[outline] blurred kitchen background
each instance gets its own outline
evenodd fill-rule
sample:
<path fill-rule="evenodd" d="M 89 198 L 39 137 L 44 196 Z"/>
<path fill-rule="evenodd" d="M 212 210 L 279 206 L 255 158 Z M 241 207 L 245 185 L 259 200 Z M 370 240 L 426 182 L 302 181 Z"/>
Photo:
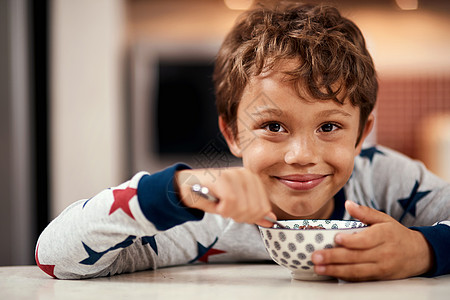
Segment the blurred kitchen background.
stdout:
<path fill-rule="evenodd" d="M 156 171 L 175 161 L 184 160 L 196 167 L 205 165 L 224 166 L 235 164 L 230 158 L 217 131 L 210 77 L 215 54 L 224 36 L 242 10 L 255 4 L 249 0 L 0 0 L 0 265 L 34 264 L 34 244 L 41 230 L 67 206 L 76 200 L 90 197 L 103 189 L 123 182 L 138 170 Z M 327 2 L 333 3 L 362 29 L 377 67 L 380 83 L 379 100 L 376 110 L 376 128 L 370 140 L 393 148 L 423 162 L 432 170 L 450 182 L 450 0 L 340 0 Z"/>

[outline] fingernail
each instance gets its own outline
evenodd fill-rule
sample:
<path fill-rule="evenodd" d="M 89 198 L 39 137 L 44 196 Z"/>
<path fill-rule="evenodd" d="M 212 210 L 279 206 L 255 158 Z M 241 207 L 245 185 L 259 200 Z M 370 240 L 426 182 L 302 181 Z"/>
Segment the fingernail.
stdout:
<path fill-rule="evenodd" d="M 312 258 L 313 258 L 313 262 L 316 264 L 320 264 L 324 260 L 323 255 L 319 254 L 314 254 Z"/>
<path fill-rule="evenodd" d="M 326 269 L 326 267 L 324 266 L 315 266 L 315 272 L 320 274 L 325 273 Z"/>
<path fill-rule="evenodd" d="M 359 205 L 357 203 L 350 200 L 345 201 L 349 204 L 346 205 L 349 205 L 355 208 L 359 207 Z"/>
<path fill-rule="evenodd" d="M 335 242 L 338 244 L 342 243 L 342 238 L 341 234 L 337 234 L 335 237 Z"/>

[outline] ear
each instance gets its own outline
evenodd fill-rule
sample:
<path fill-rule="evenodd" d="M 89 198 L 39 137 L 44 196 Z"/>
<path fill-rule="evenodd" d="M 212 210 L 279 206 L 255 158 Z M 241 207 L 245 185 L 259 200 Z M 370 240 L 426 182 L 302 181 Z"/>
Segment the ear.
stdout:
<path fill-rule="evenodd" d="M 221 132 L 224 137 L 231 152 L 234 156 L 238 157 L 242 157 L 241 152 L 241 150 L 239 146 L 239 143 L 236 136 L 233 134 L 231 126 L 230 126 L 225 122 L 221 116 L 219 116 L 219 127 Z"/>
<path fill-rule="evenodd" d="M 374 125 L 374 115 L 371 113 L 368 118 L 363 131 L 362 134 L 361 138 L 359 142 L 356 146 L 355 152 L 355 156 L 359 155 L 361 151 L 364 141 L 372 130 L 372 129 Z"/>

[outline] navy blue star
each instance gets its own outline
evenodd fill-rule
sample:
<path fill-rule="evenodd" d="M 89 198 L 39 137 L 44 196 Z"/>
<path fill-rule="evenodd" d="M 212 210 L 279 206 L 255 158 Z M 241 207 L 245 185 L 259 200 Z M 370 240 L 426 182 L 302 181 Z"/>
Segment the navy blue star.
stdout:
<path fill-rule="evenodd" d="M 206 247 L 201 244 L 202 243 L 197 242 L 198 250 L 198 255 L 188 263 L 192 263 L 199 259 L 209 251 L 214 245 L 218 240 L 218 237 L 216 237 L 216 238 L 212 244 L 210 246 Z"/>
<path fill-rule="evenodd" d="M 378 153 L 378 154 L 385 155 L 382 151 L 379 150 L 375 147 L 372 147 L 368 148 L 361 150 L 360 156 L 368 158 L 370 162 L 372 162 L 374 155 Z"/>
<path fill-rule="evenodd" d="M 416 180 L 413 188 L 409 197 L 410 198 L 406 198 L 397 200 L 404 210 L 403 214 L 402 215 L 399 220 L 400 223 L 406 215 L 408 213 L 412 215 L 414 218 L 416 215 L 416 205 L 418 201 L 422 200 L 425 196 L 431 192 L 431 191 L 418 192 L 419 184 L 420 183 Z"/>
<path fill-rule="evenodd" d="M 84 208 L 86 205 L 92 198 L 89 198 L 89 199 L 85 201 L 82 207 L 84 210 Z"/>
<path fill-rule="evenodd" d="M 84 209 L 84 208 L 88 202 L 92 199 L 92 197 L 88 199 L 87 199 L 82 206 L 82 209 Z M 109 188 L 106 190 L 110 190 L 112 188 Z"/>
<path fill-rule="evenodd" d="M 156 242 L 155 237 L 156 236 L 145 236 L 141 238 L 142 242 L 142 245 L 150 244 L 151 248 L 153 249 L 156 254 L 157 255 L 158 255 L 158 251 Z"/>
<path fill-rule="evenodd" d="M 88 255 L 88 258 L 85 259 L 80 262 L 82 264 L 88 265 L 92 265 L 96 263 L 107 251 L 103 252 L 97 252 L 93 250 L 83 242 L 82 243 L 84 248 Z"/>
<path fill-rule="evenodd" d="M 83 242 L 82 243 L 84 248 L 88 255 L 88 258 L 84 259 L 85 260 L 80 261 L 80 264 L 91 265 L 95 264 L 100 258 L 108 252 L 114 250 L 121 248 L 125 248 L 131 245 L 136 237 L 137 236 L 129 235 L 125 240 L 106 250 L 102 252 L 97 252 L 93 250 Z"/>

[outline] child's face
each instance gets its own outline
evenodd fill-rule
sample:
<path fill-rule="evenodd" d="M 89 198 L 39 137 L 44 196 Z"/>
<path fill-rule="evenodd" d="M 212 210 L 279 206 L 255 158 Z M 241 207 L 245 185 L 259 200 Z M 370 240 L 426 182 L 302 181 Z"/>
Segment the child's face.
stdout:
<path fill-rule="evenodd" d="M 331 100 L 307 101 L 300 98 L 281 73 L 271 73 L 256 77 L 251 80 L 244 91 L 237 113 L 237 136 L 224 134 L 233 154 L 243 159 L 243 165 L 261 177 L 273 205 L 273 210 L 279 219 L 300 218 L 328 218 L 334 207 L 333 196 L 342 188 L 352 173 L 355 156 L 359 154 L 362 142 L 369 132 L 372 124 L 372 117 L 370 117 L 360 143 L 355 146 L 358 137 L 360 112 L 358 107 L 353 107 L 347 99 L 343 106 Z M 222 129 L 226 125 L 221 122 Z"/>

